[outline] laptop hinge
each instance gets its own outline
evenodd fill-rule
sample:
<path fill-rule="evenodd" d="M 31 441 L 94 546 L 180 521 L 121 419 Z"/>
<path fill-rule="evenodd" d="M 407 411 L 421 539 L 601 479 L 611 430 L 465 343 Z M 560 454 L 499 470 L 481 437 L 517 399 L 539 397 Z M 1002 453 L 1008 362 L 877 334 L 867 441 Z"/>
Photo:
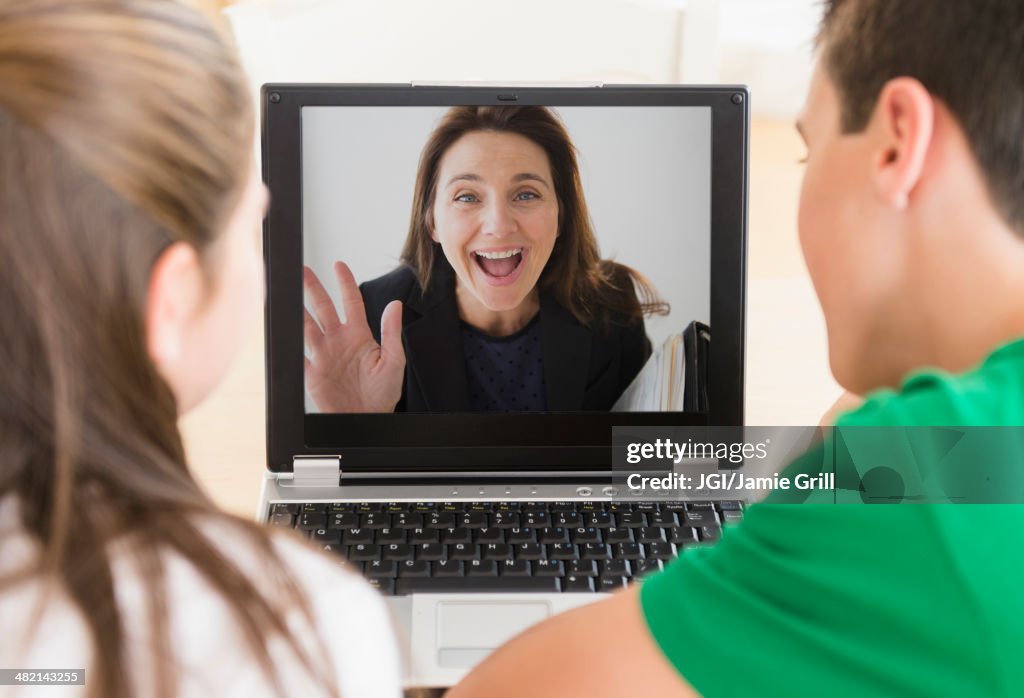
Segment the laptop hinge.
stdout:
<path fill-rule="evenodd" d="M 297 487 L 339 487 L 342 470 L 340 456 L 295 456 L 293 460 L 293 473 L 291 485 Z"/>

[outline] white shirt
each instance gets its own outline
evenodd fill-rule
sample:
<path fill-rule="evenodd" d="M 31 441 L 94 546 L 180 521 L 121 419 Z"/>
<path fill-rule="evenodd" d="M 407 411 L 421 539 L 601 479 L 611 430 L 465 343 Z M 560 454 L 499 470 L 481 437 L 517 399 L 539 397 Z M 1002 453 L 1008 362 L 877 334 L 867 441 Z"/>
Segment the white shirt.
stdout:
<path fill-rule="evenodd" d="M 312 609 L 316 628 L 311 628 L 298 610 L 287 613 L 286 620 L 301 643 L 318 641 L 330 660 L 342 698 L 397 698 L 401 695 L 399 658 L 392 623 L 382 598 L 364 580 L 287 534 L 274 533 L 275 549 L 302 589 Z M 275 696 L 273 686 L 248 649 L 241 629 L 221 595 L 208 585 L 188 561 L 176 554 L 165 555 L 169 642 L 178 664 L 178 696 Z M 45 585 L 36 577 L 0 593 L 0 669 L 85 670 L 88 685 L 92 644 L 84 618 L 63 590 L 55 588 L 46 599 L 40 621 L 30 638 L 28 632 Z M 115 590 L 130 657 L 126 665 L 138 695 L 153 694 L 151 659 L 145 650 L 148 640 L 145 584 L 128 560 L 114 555 Z M 0 501 L 0 579 L 37 555 L 40 549 L 20 528 L 14 501 Z M 212 523 L 202 528 L 259 588 L 265 590 L 269 561 L 261 558 L 223 523 Z M 318 696 L 317 685 L 282 639 L 270 642 L 271 659 L 287 695 Z M 0 696 L 84 696 L 87 686 L 15 688 L 0 686 Z"/>

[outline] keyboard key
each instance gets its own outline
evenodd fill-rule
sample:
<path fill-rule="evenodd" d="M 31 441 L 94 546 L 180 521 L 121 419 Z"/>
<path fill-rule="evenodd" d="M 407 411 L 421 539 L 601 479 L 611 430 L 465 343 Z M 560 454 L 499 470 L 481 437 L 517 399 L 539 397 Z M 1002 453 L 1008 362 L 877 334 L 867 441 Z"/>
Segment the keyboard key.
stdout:
<path fill-rule="evenodd" d="M 714 542 L 719 540 L 721 536 L 721 528 L 718 526 L 703 526 L 700 530 L 700 535 L 701 541 L 710 542 Z"/>
<path fill-rule="evenodd" d="M 322 513 L 315 513 L 305 512 L 300 514 L 298 520 L 298 527 L 307 530 L 312 530 L 326 527 L 326 515 Z"/>
<path fill-rule="evenodd" d="M 445 512 L 428 515 L 425 522 L 425 526 L 429 528 L 444 529 L 455 528 L 456 519 L 454 513 Z"/>
<path fill-rule="evenodd" d="M 588 543 L 581 546 L 581 558 L 586 560 L 605 559 L 609 557 L 610 550 L 608 545 L 601 543 Z"/>
<path fill-rule="evenodd" d="M 423 560 L 407 560 L 400 563 L 398 567 L 398 577 L 426 577 L 430 575 L 430 562 Z"/>
<path fill-rule="evenodd" d="M 484 544 L 505 543 L 505 534 L 503 529 L 495 528 L 483 528 L 474 532 L 475 543 Z"/>
<path fill-rule="evenodd" d="M 622 576 L 628 577 L 631 576 L 632 570 L 630 566 L 630 561 L 620 559 L 616 560 L 606 560 L 599 563 L 600 577 Z"/>
<path fill-rule="evenodd" d="M 352 513 L 332 513 L 328 522 L 328 527 L 337 529 L 359 528 L 359 515 Z"/>
<path fill-rule="evenodd" d="M 415 548 L 415 559 L 432 561 L 445 559 L 446 554 L 446 546 L 436 543 L 424 543 Z"/>
<path fill-rule="evenodd" d="M 309 503 L 301 505 L 298 513 L 302 514 L 306 513 L 311 514 L 325 514 L 327 509 L 327 504 L 323 503 Z"/>
<path fill-rule="evenodd" d="M 380 513 L 369 513 L 367 514 L 362 514 L 360 520 L 360 528 L 380 529 L 392 527 L 392 515 Z"/>
<path fill-rule="evenodd" d="M 534 563 L 534 574 L 537 576 L 561 576 L 564 574 L 563 569 L 563 562 L 555 560 L 539 560 Z"/>
<path fill-rule="evenodd" d="M 576 528 L 582 526 L 582 518 L 580 512 L 570 511 L 566 511 L 553 515 L 552 520 L 556 527 L 569 528 Z"/>
<path fill-rule="evenodd" d="M 743 517 L 743 512 L 736 510 L 723 510 L 721 514 L 723 524 L 734 524 L 739 522 Z"/>
<path fill-rule="evenodd" d="M 467 544 L 472 542 L 472 533 L 469 528 L 459 527 L 461 528 L 446 529 L 441 532 L 441 542 L 448 544 Z"/>
<path fill-rule="evenodd" d="M 285 511 L 280 511 L 271 514 L 268 523 L 272 526 L 290 528 L 293 526 L 295 517 L 291 514 Z"/>
<path fill-rule="evenodd" d="M 627 584 L 626 578 L 622 576 L 613 576 L 609 577 L 598 577 L 596 587 L 598 592 L 613 592 L 625 588 Z"/>
<path fill-rule="evenodd" d="M 382 544 L 403 543 L 407 542 L 407 531 L 400 529 L 377 529 L 375 536 L 375 542 Z"/>
<path fill-rule="evenodd" d="M 464 574 L 464 562 L 455 560 L 440 560 L 432 563 L 432 569 L 435 577 L 462 577 Z"/>
<path fill-rule="evenodd" d="M 382 511 L 386 513 L 391 513 L 395 514 L 405 512 L 406 512 L 409 506 L 405 503 L 389 503 L 382 506 Z"/>
<path fill-rule="evenodd" d="M 492 526 L 496 528 L 514 528 L 518 529 L 520 526 L 520 517 L 519 513 L 505 513 L 500 511 L 492 515 Z"/>
<path fill-rule="evenodd" d="M 584 522 L 586 527 L 603 528 L 609 528 L 613 526 L 612 516 L 609 512 L 600 511 L 598 512 L 589 513 L 584 516 Z"/>
<path fill-rule="evenodd" d="M 371 578 L 394 578 L 397 574 L 397 563 L 392 560 L 387 561 L 375 560 L 366 563 L 364 570 L 364 576 Z"/>
<path fill-rule="evenodd" d="M 609 528 L 604 531 L 605 539 L 605 543 L 613 544 L 629 542 L 634 542 L 633 529 L 619 528 Z"/>
<path fill-rule="evenodd" d="M 521 520 L 524 527 L 539 528 L 548 528 L 550 524 L 550 517 L 546 511 L 525 511 L 525 508 Z"/>
<path fill-rule="evenodd" d="M 437 543 L 440 539 L 440 532 L 436 529 L 414 529 L 409 537 L 409 542 L 414 544 L 431 543 Z"/>
<path fill-rule="evenodd" d="M 598 576 L 598 565 L 597 561 L 589 560 L 574 560 L 567 563 L 567 574 L 578 576 Z"/>
<path fill-rule="evenodd" d="M 424 527 L 425 518 L 420 514 L 404 512 L 403 513 L 395 514 L 393 518 L 393 526 L 396 528 L 415 529 Z"/>
<path fill-rule="evenodd" d="M 409 560 L 414 559 L 414 550 L 412 545 L 404 544 L 389 544 L 391 545 L 381 546 L 383 559 L 388 560 Z"/>
<path fill-rule="evenodd" d="M 669 541 L 679 546 L 684 546 L 698 542 L 698 538 L 696 529 L 689 527 L 682 527 L 674 530 L 673 531 Z"/>
<path fill-rule="evenodd" d="M 472 576 L 482 576 L 495 577 L 499 574 L 496 560 L 474 560 L 466 563 L 466 573 L 467 577 Z"/>
<path fill-rule="evenodd" d="M 479 551 L 478 546 L 468 543 L 459 543 L 448 546 L 448 550 L 449 558 L 453 560 L 472 560 L 479 559 Z"/>
<path fill-rule="evenodd" d="M 350 546 L 348 558 L 353 561 L 373 561 L 381 559 L 381 551 L 379 546 L 370 544 L 359 544 Z"/>
<path fill-rule="evenodd" d="M 371 586 L 375 588 L 381 593 L 387 595 L 393 595 L 395 592 L 395 580 L 390 578 L 369 578 L 368 581 Z"/>
<path fill-rule="evenodd" d="M 574 560 L 579 558 L 577 545 L 566 543 L 555 543 L 547 545 L 547 558 L 553 560 Z"/>
<path fill-rule="evenodd" d="M 637 542 L 646 543 L 658 542 L 666 540 L 663 528 L 647 527 L 636 529 Z"/>
<path fill-rule="evenodd" d="M 373 543 L 374 531 L 369 529 L 352 528 L 344 531 L 342 537 L 344 544 L 349 545 L 354 545 L 364 543 Z"/>
<path fill-rule="evenodd" d="M 376 513 L 382 511 L 382 504 L 375 502 L 365 502 L 356 504 L 355 511 L 361 514 Z"/>
<path fill-rule="evenodd" d="M 575 576 L 571 575 L 563 579 L 562 592 L 595 592 L 594 581 L 590 576 Z"/>
<path fill-rule="evenodd" d="M 341 543 L 342 532 L 337 530 L 329 529 L 317 529 L 313 531 L 311 538 L 312 542 L 316 544 L 332 544 L 337 545 Z"/>
<path fill-rule="evenodd" d="M 728 511 L 738 511 L 742 510 L 742 502 L 734 500 L 727 500 L 718 502 L 718 509 L 723 512 Z"/>
<path fill-rule="evenodd" d="M 655 512 L 659 510 L 659 505 L 654 502 L 636 502 L 634 507 L 634 511 L 641 512 Z"/>
<path fill-rule="evenodd" d="M 569 531 L 566 528 L 556 527 L 554 528 L 545 528 L 540 530 L 539 535 L 539 542 L 544 543 L 570 543 Z"/>
<path fill-rule="evenodd" d="M 589 527 L 587 528 L 578 528 L 573 530 L 572 535 L 572 541 L 577 544 L 602 542 L 600 531 L 597 528 Z"/>
<path fill-rule="evenodd" d="M 515 547 L 515 553 L 516 559 L 529 560 L 539 560 L 544 559 L 545 555 L 544 547 L 537 543 L 521 543 Z"/>
<path fill-rule="evenodd" d="M 660 571 L 663 569 L 663 561 L 656 559 L 645 559 L 634 562 L 634 572 L 635 576 L 639 576 Z"/>
<path fill-rule="evenodd" d="M 714 502 L 708 501 L 692 501 L 686 503 L 687 507 L 687 511 L 693 512 L 698 511 L 714 511 Z"/>
<path fill-rule="evenodd" d="M 486 577 L 482 576 L 452 577 L 435 576 L 428 578 L 399 578 L 394 589 L 397 594 L 453 592 L 560 592 L 560 587 L 558 577 L 542 576 L 502 576 Z"/>
<path fill-rule="evenodd" d="M 509 530 L 508 538 L 508 542 L 513 544 L 531 542 L 536 542 L 537 536 L 535 529 L 531 528 L 513 528 Z"/>
<path fill-rule="evenodd" d="M 484 560 L 507 560 L 512 559 L 512 549 L 510 545 L 503 543 L 493 543 L 481 546 L 482 550 L 481 555 Z"/>
<path fill-rule="evenodd" d="M 548 506 L 548 511 L 553 513 L 572 512 L 576 512 L 577 502 L 561 501 L 556 502 L 551 502 Z"/>
<path fill-rule="evenodd" d="M 499 571 L 501 575 L 508 576 L 530 576 L 532 572 L 530 561 L 520 559 L 518 560 L 504 560 L 499 563 Z"/>
<path fill-rule="evenodd" d="M 468 512 L 463 514 L 458 518 L 459 526 L 469 528 L 484 528 L 488 527 L 488 518 L 486 513 L 476 512 Z"/>
<path fill-rule="evenodd" d="M 661 511 L 655 513 L 650 516 L 650 522 L 652 527 L 654 526 L 662 528 L 672 528 L 678 525 L 678 520 L 675 513 L 668 511 Z"/>
<path fill-rule="evenodd" d="M 298 513 L 300 509 L 300 505 L 297 503 L 275 503 L 271 505 L 270 511 L 271 515 L 278 513 L 286 513 L 290 515 L 294 515 Z"/>
<path fill-rule="evenodd" d="M 616 514 L 616 525 L 620 528 L 640 528 L 646 526 L 646 522 L 644 514 L 639 512 L 625 512 Z"/>
<path fill-rule="evenodd" d="M 638 543 L 632 542 L 628 543 L 617 544 L 613 548 L 613 556 L 615 559 L 630 560 L 640 560 L 643 556 L 642 546 Z"/>
<path fill-rule="evenodd" d="M 689 526 L 697 528 L 710 525 L 718 525 L 718 520 L 715 512 L 711 510 L 709 511 L 689 511 L 684 514 L 682 522 L 683 526 Z"/>
<path fill-rule="evenodd" d="M 686 507 L 684 502 L 672 501 L 674 502 L 663 502 L 661 506 L 661 511 L 670 512 L 681 512 L 685 511 Z"/>
<path fill-rule="evenodd" d="M 673 544 L 666 542 L 654 542 L 646 546 L 647 551 L 646 556 L 647 559 L 671 560 L 676 557 L 676 549 Z"/>

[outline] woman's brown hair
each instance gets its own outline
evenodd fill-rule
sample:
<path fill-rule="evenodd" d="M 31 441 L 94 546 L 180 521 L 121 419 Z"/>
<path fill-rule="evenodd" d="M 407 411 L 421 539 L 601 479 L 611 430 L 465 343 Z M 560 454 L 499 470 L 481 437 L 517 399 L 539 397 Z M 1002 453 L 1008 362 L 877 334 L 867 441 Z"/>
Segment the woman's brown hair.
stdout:
<path fill-rule="evenodd" d="M 549 109 L 539 106 L 459 106 L 449 110 L 432 133 L 422 152 L 418 167 L 409 229 L 401 259 L 414 270 L 424 292 L 429 286 L 437 255 L 442 254 L 439 244 L 432 240 L 433 210 L 437 188 L 437 175 L 443 156 L 452 145 L 469 132 L 484 131 L 522 135 L 539 145 L 548 157 L 559 207 L 559 234 L 549 260 L 538 281 L 539 290 L 550 294 L 584 326 L 602 329 L 615 324 L 633 324 L 645 314 L 668 314 L 668 305 L 659 299 L 652 285 L 637 271 L 610 260 L 602 260 L 583 193 L 575 149 L 564 125 Z"/>
<path fill-rule="evenodd" d="M 196 247 L 208 268 L 218 262 L 212 249 L 240 199 L 252 162 L 253 124 L 251 98 L 235 53 L 205 15 L 183 3 L 166 0 L 0 0 L 0 310 L 0 502 L 15 504 L 24 531 L 40 545 L 38 560 L 0 581 L 0 591 L 27 580 L 52 580 L 78 608 L 92 638 L 93 661 L 86 673 L 90 697 L 121 698 L 139 690 L 149 695 L 173 696 L 177 685 L 169 636 L 164 567 L 168 554 L 184 557 L 233 612 L 254 657 L 281 694 L 285 692 L 270 661 L 268 642 L 283 636 L 300 662 L 331 695 L 334 683 L 323 655 L 312 656 L 290 637 L 284 611 L 286 603 L 310 616 L 308 601 L 285 569 L 265 529 L 218 511 L 190 474 L 178 428 L 176 399 L 147 354 L 144 310 L 151 266 L 166 246 L 180 241 Z M 152 647 L 127 646 L 128 620 L 116 604 L 112 549 L 116 541 L 117 559 L 131 563 L 146 585 Z M 253 547 L 265 562 L 267 587 L 259 587 L 203 531 L 214 525 Z M 130 661 L 141 651 L 152 651 L 155 676 L 132 676 Z"/>

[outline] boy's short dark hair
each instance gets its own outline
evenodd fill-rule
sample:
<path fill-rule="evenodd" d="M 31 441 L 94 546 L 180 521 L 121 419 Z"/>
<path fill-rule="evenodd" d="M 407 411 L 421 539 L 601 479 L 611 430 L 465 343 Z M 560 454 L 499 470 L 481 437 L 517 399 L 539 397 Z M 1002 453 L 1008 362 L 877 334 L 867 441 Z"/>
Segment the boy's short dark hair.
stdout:
<path fill-rule="evenodd" d="M 981 167 L 995 207 L 1012 227 L 1024 235 L 1024 2 L 1020 0 L 825 0 L 823 20 L 818 38 L 824 65 L 838 92 L 841 109 L 841 128 L 845 133 L 862 131 L 870 118 L 882 87 L 889 80 L 903 75 L 918 79 L 933 96 L 941 100 L 958 120 Z"/>

